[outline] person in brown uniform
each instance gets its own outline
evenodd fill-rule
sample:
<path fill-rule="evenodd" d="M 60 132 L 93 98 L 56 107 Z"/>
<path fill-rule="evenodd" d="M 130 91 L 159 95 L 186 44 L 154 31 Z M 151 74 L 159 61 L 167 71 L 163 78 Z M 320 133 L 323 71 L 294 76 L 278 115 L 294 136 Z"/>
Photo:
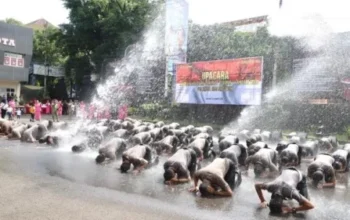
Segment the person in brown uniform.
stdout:
<path fill-rule="evenodd" d="M 271 213 L 288 213 L 313 209 L 314 207 L 309 200 L 306 180 L 306 176 L 301 173 L 298 169 L 291 167 L 282 171 L 281 175 L 274 180 L 270 182 L 264 183 L 259 183 L 255 184 L 255 188 L 261 203 L 261 206 L 265 208 L 265 207 L 269 206 Z M 283 203 L 283 201 L 288 199 L 293 199 L 297 201 L 300 206 L 295 208 L 292 208 Z M 262 190 L 266 190 L 272 194 L 269 204 L 265 201 Z"/>
<path fill-rule="evenodd" d="M 180 149 L 171 157 L 164 163 L 164 176 L 165 184 L 183 183 L 188 182 L 192 179 L 191 178 L 196 170 L 197 164 L 197 156 L 194 150 L 192 149 L 182 148 L 184 149 Z"/>
<path fill-rule="evenodd" d="M 10 130 L 9 134 L 7 135 L 8 137 L 8 139 L 12 139 L 13 140 L 17 139 L 21 139 L 22 135 L 26 129 L 30 128 L 32 126 L 23 124 L 21 125 L 20 125 L 11 129 Z"/>
<path fill-rule="evenodd" d="M 241 176 L 238 170 L 237 165 L 235 165 L 233 161 L 227 158 L 216 158 L 212 163 L 196 172 L 194 175 L 194 187 L 189 190 L 192 192 L 196 192 L 199 190 L 202 196 L 208 196 L 212 195 L 223 196 L 232 196 L 234 192 L 232 192 L 234 188 L 239 186 L 241 182 Z M 199 179 L 202 182 L 198 188 L 198 183 Z"/>
<path fill-rule="evenodd" d="M 158 155 L 152 163 L 152 149 L 147 145 L 137 145 L 133 147 L 128 149 L 123 153 L 122 158 L 122 163 L 120 169 L 122 173 L 126 173 L 130 168 L 132 163 L 134 171 L 134 173 L 141 172 L 145 167 L 149 167 L 152 165 L 156 165 L 159 161 Z"/>
<path fill-rule="evenodd" d="M 124 152 L 126 148 L 126 143 L 124 139 L 118 138 L 113 138 L 107 142 L 103 147 L 99 149 L 99 154 L 96 158 L 95 160 L 97 164 L 102 164 L 107 158 L 108 162 L 116 161 L 117 157 L 121 156 L 122 152 Z"/>
<path fill-rule="evenodd" d="M 247 171 L 249 169 L 249 165 L 252 164 L 254 165 L 254 170 L 255 176 L 259 177 L 263 177 L 269 175 L 274 175 L 272 176 L 278 175 L 277 158 L 277 151 L 274 150 L 269 148 L 263 148 L 256 152 L 255 154 L 248 157 L 247 158 L 245 162 Z"/>
<path fill-rule="evenodd" d="M 38 140 L 39 140 L 45 136 L 48 132 L 47 127 L 41 124 L 37 124 L 29 128 L 24 131 L 22 137 L 21 136 L 21 141 L 26 142 L 35 142 Z"/>
<path fill-rule="evenodd" d="M 330 155 L 322 153 L 322 154 L 317 155 L 314 161 L 308 166 L 307 175 L 307 176 L 313 180 L 313 184 L 319 188 L 328 187 L 333 187 L 337 184 L 336 183 L 335 171 L 332 165 L 335 161 L 333 157 Z"/>

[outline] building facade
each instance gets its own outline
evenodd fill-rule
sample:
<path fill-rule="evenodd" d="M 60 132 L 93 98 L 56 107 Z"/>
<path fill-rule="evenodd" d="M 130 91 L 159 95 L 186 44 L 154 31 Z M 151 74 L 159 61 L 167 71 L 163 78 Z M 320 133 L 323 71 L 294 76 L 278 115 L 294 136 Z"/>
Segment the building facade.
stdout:
<path fill-rule="evenodd" d="M 264 27 L 268 25 L 268 16 L 266 15 L 262 16 L 261 16 L 244 19 L 227 22 L 223 23 L 223 24 L 231 26 L 236 30 L 234 31 L 243 32 L 256 32 L 260 27 Z"/>
<path fill-rule="evenodd" d="M 19 98 L 20 94 L 21 82 L 28 82 L 29 70 L 32 58 L 33 50 L 33 29 L 1 22 L 0 23 L 0 96 L 13 97 Z"/>

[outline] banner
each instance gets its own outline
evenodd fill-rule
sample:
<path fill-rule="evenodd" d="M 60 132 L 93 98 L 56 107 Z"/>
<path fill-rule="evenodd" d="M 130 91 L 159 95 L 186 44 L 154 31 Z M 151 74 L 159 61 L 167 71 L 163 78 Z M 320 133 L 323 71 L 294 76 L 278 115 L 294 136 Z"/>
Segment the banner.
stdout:
<path fill-rule="evenodd" d="M 165 52 L 167 56 L 176 56 L 174 55 L 182 56 L 187 53 L 188 23 L 188 4 L 186 0 L 166 0 L 166 22 L 165 45 Z"/>
<path fill-rule="evenodd" d="M 24 68 L 24 59 L 22 55 L 18 54 L 9 53 L 5 52 L 4 55 L 4 65 L 7 66 L 17 67 Z"/>
<path fill-rule="evenodd" d="M 166 0 L 166 13 L 165 42 L 166 66 L 166 81 L 165 90 L 167 95 L 169 88 L 173 88 L 173 94 L 175 91 L 175 82 L 176 72 L 175 65 L 181 63 L 186 63 L 187 55 L 188 28 L 188 4 L 187 0 Z"/>
<path fill-rule="evenodd" d="M 262 57 L 253 57 L 251 58 L 246 58 L 227 60 L 222 60 L 201 62 L 197 62 L 190 64 L 179 64 L 176 68 L 176 84 L 175 103 L 200 104 L 236 105 L 261 105 L 262 87 L 263 59 Z"/>
<path fill-rule="evenodd" d="M 53 66 L 47 67 L 43 65 L 33 64 L 33 74 L 38 75 L 48 76 L 55 77 L 63 77 L 65 76 L 64 69 L 61 67 L 57 67 Z M 49 71 L 48 73 L 48 69 L 49 67 Z"/>

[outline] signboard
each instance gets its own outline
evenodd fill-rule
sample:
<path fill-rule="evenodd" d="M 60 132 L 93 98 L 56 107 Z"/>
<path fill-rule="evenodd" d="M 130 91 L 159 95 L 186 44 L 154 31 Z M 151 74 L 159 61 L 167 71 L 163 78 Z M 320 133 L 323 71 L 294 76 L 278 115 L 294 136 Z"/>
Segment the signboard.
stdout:
<path fill-rule="evenodd" d="M 33 64 L 33 74 L 38 75 L 45 75 L 55 77 L 64 77 L 64 72 L 63 68 L 58 67 L 45 67 L 44 65 Z M 49 72 L 48 69 L 48 68 L 49 68 Z"/>
<path fill-rule="evenodd" d="M 15 40 L 13 39 L 6 38 L 2 37 L 0 37 L 0 44 L 4 45 L 9 46 L 15 47 L 16 46 L 15 44 Z"/>
<path fill-rule="evenodd" d="M 187 54 L 188 22 L 188 4 L 186 0 L 166 0 L 166 19 L 165 48 L 165 52 L 167 56 L 182 55 Z"/>
<path fill-rule="evenodd" d="M 9 53 L 5 52 L 4 55 L 4 66 L 8 66 L 15 67 L 23 68 L 24 66 L 24 59 L 22 55 L 18 54 Z"/>
<path fill-rule="evenodd" d="M 251 58 L 246 58 L 227 60 L 223 60 L 200 62 L 189 64 L 181 64 L 177 65 L 176 78 L 176 86 L 175 99 L 176 103 L 199 104 L 237 105 L 261 105 L 262 87 L 263 59 L 262 57 L 253 57 Z"/>
<path fill-rule="evenodd" d="M 166 29 L 165 38 L 165 43 L 166 65 L 167 65 L 166 70 L 165 90 L 167 95 L 169 88 L 173 88 L 173 93 L 175 93 L 175 84 L 176 74 L 175 65 L 181 63 L 186 63 L 187 57 L 187 50 L 188 28 L 188 17 L 189 11 L 188 2 L 185 0 L 166 0 L 166 24 L 165 31 Z"/>
<path fill-rule="evenodd" d="M 309 102 L 309 104 L 320 105 L 327 105 L 328 103 L 328 99 L 310 99 Z"/>

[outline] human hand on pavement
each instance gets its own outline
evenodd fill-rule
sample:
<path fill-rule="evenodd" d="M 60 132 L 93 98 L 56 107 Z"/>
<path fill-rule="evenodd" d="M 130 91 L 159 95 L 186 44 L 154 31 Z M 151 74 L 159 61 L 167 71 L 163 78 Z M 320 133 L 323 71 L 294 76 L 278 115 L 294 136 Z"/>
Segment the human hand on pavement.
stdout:
<path fill-rule="evenodd" d="M 263 208 L 267 208 L 268 207 L 268 203 L 265 201 L 261 203 L 260 202 L 260 207 Z"/>
<path fill-rule="evenodd" d="M 193 187 L 188 190 L 191 192 L 198 192 L 198 188 L 197 187 Z"/>
<path fill-rule="evenodd" d="M 133 173 L 135 175 L 139 174 L 140 172 L 140 170 L 134 170 Z"/>

